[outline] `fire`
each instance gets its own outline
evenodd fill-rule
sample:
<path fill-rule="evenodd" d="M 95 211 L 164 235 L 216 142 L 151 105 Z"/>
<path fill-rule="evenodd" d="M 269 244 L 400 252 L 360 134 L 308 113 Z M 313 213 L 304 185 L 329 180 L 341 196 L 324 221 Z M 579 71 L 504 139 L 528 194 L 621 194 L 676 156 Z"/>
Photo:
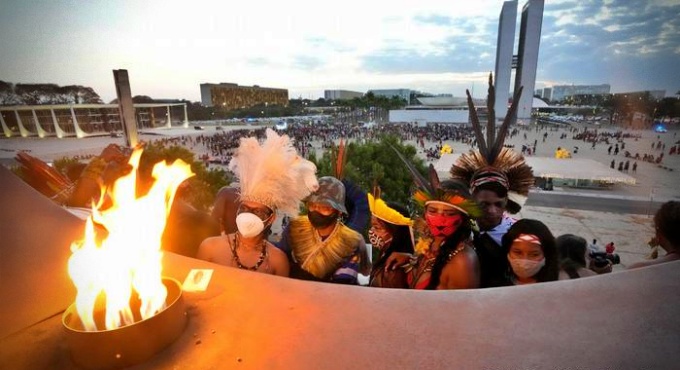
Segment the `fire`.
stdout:
<path fill-rule="evenodd" d="M 193 175 L 189 165 L 180 160 L 168 165 L 164 162 L 156 163 L 151 174 L 155 180 L 148 194 L 136 197 L 136 176 L 142 149 L 135 149 L 128 162 L 133 168 L 129 174 L 118 179 L 109 192 L 112 205 L 102 211 L 102 202 L 92 208 L 92 214 L 86 222 L 84 239 L 71 244 L 72 255 L 68 264 L 68 272 L 77 290 L 75 305 L 86 331 L 102 330 L 95 322 L 95 313 L 102 300 L 100 295 L 106 295 L 105 325 L 108 330 L 135 323 L 135 318 L 146 319 L 164 309 L 167 292 L 162 282 L 161 239 L 171 205 L 178 187 L 182 182 Z M 130 300 L 135 291 L 141 304 L 138 310 L 130 307 Z M 95 234 L 95 223 L 103 226 L 108 233 L 104 238 Z"/>

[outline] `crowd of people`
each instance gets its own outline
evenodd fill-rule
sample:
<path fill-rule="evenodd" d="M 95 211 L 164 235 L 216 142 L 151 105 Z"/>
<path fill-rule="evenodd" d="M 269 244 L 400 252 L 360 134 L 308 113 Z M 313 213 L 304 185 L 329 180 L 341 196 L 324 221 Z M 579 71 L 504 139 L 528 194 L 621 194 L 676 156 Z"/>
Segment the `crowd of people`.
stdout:
<path fill-rule="evenodd" d="M 426 129 L 416 125 L 390 126 L 381 129 L 408 140 L 443 139 L 479 144 L 478 152 L 462 155 L 451 170 L 452 178 L 440 182 L 432 167 L 429 179 L 423 179 L 404 159 L 404 165 L 410 168 L 417 186 L 412 198 L 421 206 L 417 212 L 409 213 L 404 205 L 382 200 L 379 193 L 367 194 L 346 179 L 332 176 L 316 177 L 316 167 L 301 155 L 309 143 L 343 137 L 358 138 L 379 134 L 372 128 L 328 127 L 322 124 L 298 130 L 289 138 L 270 129 L 238 130 L 191 138 L 179 138 L 183 145 L 203 145 L 216 155 L 225 159 L 238 181 L 218 193 L 211 215 L 203 215 L 180 201 L 173 205 L 164 239 L 168 250 L 231 267 L 300 279 L 345 284 L 359 284 L 359 274 L 369 276 L 370 287 L 417 289 L 469 289 L 528 284 L 591 276 L 612 271 L 612 258 L 597 259 L 583 237 L 571 234 L 555 236 L 541 220 L 513 218 L 526 199 L 534 177 L 521 156 L 503 143 L 484 143 L 470 129 L 445 126 Z M 680 202 L 671 201 L 664 204 L 654 217 L 655 233 L 651 245 L 666 251 L 665 256 L 628 267 L 633 268 L 678 259 L 680 234 L 675 226 L 680 222 Z M 94 159 L 84 170 L 70 205 L 81 205 L 99 196 L 102 168 Z M 124 155 L 113 146 L 106 149 L 98 159 L 123 164 Z M 286 219 L 280 239 L 271 237 L 271 228 L 278 216 Z M 511 136 L 520 134 L 514 129 Z"/>

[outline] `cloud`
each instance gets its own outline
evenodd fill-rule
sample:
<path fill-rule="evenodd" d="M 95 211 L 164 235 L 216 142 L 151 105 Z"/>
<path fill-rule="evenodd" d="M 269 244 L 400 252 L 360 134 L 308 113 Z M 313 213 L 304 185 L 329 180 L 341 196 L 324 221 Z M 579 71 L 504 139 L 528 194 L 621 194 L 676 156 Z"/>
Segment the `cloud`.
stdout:
<path fill-rule="evenodd" d="M 680 74 L 671 72 L 680 55 L 680 20 L 677 16 L 680 12 L 680 4 L 660 1 L 643 3 L 639 2 L 612 1 L 606 2 L 584 1 L 546 6 L 543 23 L 540 49 L 538 78 L 566 83 L 611 83 L 613 91 L 624 91 L 628 89 L 673 89 L 680 85 Z"/>
<path fill-rule="evenodd" d="M 495 24 L 487 20 L 460 18 L 430 14 L 414 16 L 412 20 L 415 25 L 422 25 L 426 27 L 413 31 L 422 33 L 421 41 L 408 46 L 398 39 L 385 39 L 385 47 L 372 51 L 361 56 L 361 67 L 370 73 L 393 74 L 430 73 L 466 73 L 492 70 L 495 59 L 495 47 L 496 41 Z M 430 26 L 446 30 L 445 34 L 439 38 L 428 38 Z"/>
<path fill-rule="evenodd" d="M 429 14 L 427 15 L 418 15 L 413 17 L 413 19 L 416 23 L 429 25 L 431 24 L 439 26 L 451 26 L 453 23 L 453 18 L 448 16 L 435 14 Z"/>
<path fill-rule="evenodd" d="M 292 64 L 294 68 L 300 69 L 308 71 L 313 71 L 319 68 L 324 65 L 324 61 L 317 57 L 306 55 L 298 55 L 294 57 Z"/>

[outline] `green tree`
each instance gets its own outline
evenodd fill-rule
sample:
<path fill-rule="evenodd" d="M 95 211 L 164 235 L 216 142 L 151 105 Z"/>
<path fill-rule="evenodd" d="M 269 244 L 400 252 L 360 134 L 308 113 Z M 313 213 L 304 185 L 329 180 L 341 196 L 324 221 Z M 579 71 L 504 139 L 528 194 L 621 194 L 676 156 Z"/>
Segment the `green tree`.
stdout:
<path fill-rule="evenodd" d="M 195 160 L 194 154 L 189 150 L 181 146 L 174 145 L 167 146 L 161 142 L 155 142 L 146 146 L 141 158 L 139 167 L 140 177 L 149 179 L 154 165 L 163 160 L 170 163 L 177 159 L 181 159 L 185 162 L 191 165 L 191 169 L 196 174 L 188 180 L 188 185 L 178 193 L 178 197 L 185 199 L 197 209 L 207 211 L 214 201 L 216 195 L 220 188 L 227 185 L 232 182 L 232 177 L 225 171 L 220 169 L 212 170 L 207 170 L 203 162 Z"/>
<path fill-rule="evenodd" d="M 426 167 L 423 160 L 416 157 L 416 148 L 411 145 L 402 145 L 398 138 L 393 136 L 384 136 L 374 141 L 351 143 L 347 146 L 348 154 L 345 169 L 345 177 L 356 184 L 365 191 L 371 191 L 374 184 L 379 185 L 382 191 L 382 197 L 386 200 L 394 201 L 409 205 L 413 180 L 410 173 L 405 165 L 394 152 L 393 147 L 418 168 L 422 174 L 426 174 Z M 320 159 L 310 158 L 318 167 L 318 176 L 333 175 L 331 164 L 331 152 L 327 150 Z"/>

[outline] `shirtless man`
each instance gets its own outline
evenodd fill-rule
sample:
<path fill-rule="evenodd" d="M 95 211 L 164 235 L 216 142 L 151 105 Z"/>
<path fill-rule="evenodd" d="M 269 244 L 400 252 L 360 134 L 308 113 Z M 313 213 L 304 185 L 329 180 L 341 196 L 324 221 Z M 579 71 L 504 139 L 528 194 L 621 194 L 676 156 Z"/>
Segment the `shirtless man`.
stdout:
<path fill-rule="evenodd" d="M 197 258 L 232 267 L 282 276 L 289 276 L 289 264 L 286 254 L 266 240 L 266 236 L 276 217 L 275 212 L 263 204 L 252 201 L 243 201 L 237 212 L 236 223 L 238 230 L 234 233 L 208 238 L 203 241 L 199 247 Z"/>

